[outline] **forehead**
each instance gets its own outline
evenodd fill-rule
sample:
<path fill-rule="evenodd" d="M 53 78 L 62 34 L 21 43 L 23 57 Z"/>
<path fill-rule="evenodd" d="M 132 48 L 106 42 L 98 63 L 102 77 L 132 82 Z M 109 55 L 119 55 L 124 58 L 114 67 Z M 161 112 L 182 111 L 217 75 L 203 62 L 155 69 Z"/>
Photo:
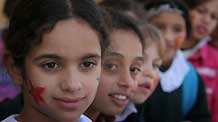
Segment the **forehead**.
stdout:
<path fill-rule="evenodd" d="M 155 23 L 161 23 L 170 25 L 171 24 L 183 24 L 184 26 L 185 22 L 185 21 L 182 15 L 178 13 L 172 12 L 164 12 L 162 13 L 158 14 L 160 15 L 155 16 L 150 19 L 150 22 Z"/>
<path fill-rule="evenodd" d="M 212 1 L 205 2 L 205 3 L 198 6 L 198 7 L 202 7 L 207 8 L 207 9 L 218 13 L 217 7 L 218 5 L 218 1 L 216 0 L 210 0 Z"/>
<path fill-rule="evenodd" d="M 61 56 L 70 57 L 75 57 L 85 53 L 98 53 L 101 51 L 98 36 L 96 32 L 85 22 L 80 20 L 74 19 L 70 19 L 68 20 L 64 20 L 57 23 L 53 29 L 53 30 L 48 33 L 44 34 L 43 38 L 41 43 L 31 51 L 31 54 L 39 55 L 45 53 L 57 54 Z"/>
<path fill-rule="evenodd" d="M 109 51 L 111 51 L 119 53 L 123 55 L 123 56 L 130 57 L 135 57 L 142 56 L 143 51 L 142 49 L 142 45 L 139 38 L 133 31 L 127 30 L 114 30 L 110 35 L 110 39 L 111 43 L 110 41 Z"/>
<path fill-rule="evenodd" d="M 160 46 L 159 48 L 158 43 L 154 42 L 150 44 L 144 51 L 147 57 L 148 56 L 151 57 L 149 56 L 153 57 L 157 57 L 157 58 L 161 57 L 161 55 L 159 51 L 160 49 L 159 50 Z M 146 58 L 146 57 L 145 56 L 145 58 Z"/>

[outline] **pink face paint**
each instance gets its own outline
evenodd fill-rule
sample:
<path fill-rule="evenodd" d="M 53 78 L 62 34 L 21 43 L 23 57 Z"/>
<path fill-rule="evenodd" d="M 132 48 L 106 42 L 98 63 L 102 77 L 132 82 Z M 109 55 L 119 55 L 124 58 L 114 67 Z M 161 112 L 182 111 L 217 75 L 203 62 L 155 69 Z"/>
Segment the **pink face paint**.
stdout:
<path fill-rule="evenodd" d="M 46 88 L 40 87 L 34 87 L 31 81 L 29 81 L 29 90 L 30 96 L 31 94 L 34 100 L 35 100 L 37 104 L 44 103 L 45 103 L 44 98 L 43 100 L 42 94 L 44 93 L 45 89 Z"/>
<path fill-rule="evenodd" d="M 183 36 L 180 36 L 176 37 L 176 39 L 175 50 L 181 49 L 180 48 L 181 46 L 184 41 L 184 37 Z"/>

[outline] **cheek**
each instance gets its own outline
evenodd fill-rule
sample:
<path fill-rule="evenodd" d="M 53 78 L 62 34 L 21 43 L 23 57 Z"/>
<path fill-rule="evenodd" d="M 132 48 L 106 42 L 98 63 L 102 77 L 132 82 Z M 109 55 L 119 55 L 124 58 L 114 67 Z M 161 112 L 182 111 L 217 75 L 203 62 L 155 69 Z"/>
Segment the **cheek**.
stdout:
<path fill-rule="evenodd" d="M 46 88 L 44 87 L 33 86 L 33 81 L 28 81 L 27 84 L 28 84 L 28 88 L 29 94 L 33 97 L 34 101 L 38 104 L 44 104 L 45 102 L 43 97 L 42 97 L 45 92 Z"/>
<path fill-rule="evenodd" d="M 211 22 L 210 30 L 209 34 L 210 32 L 210 34 L 215 31 L 217 24 L 217 20 L 213 20 L 213 22 Z"/>
<path fill-rule="evenodd" d="M 92 77 L 94 78 L 90 79 L 83 80 L 84 90 L 89 94 L 90 94 L 97 91 L 97 87 L 98 89 L 100 79 L 99 76 L 95 76 L 97 77 Z"/>
<path fill-rule="evenodd" d="M 191 17 L 191 21 L 194 26 L 196 22 L 196 17 L 197 19 L 196 15 L 192 14 Z"/>
<path fill-rule="evenodd" d="M 96 92 L 103 92 L 107 91 L 107 89 L 111 86 L 112 82 L 110 81 L 114 81 L 114 78 L 113 77 L 109 77 L 105 75 L 102 75 L 100 78 L 99 84 L 98 87 L 98 91 Z"/>
<path fill-rule="evenodd" d="M 181 46 L 185 39 L 184 36 L 177 36 L 175 42 L 175 49 L 176 51 L 180 49 Z"/>
<path fill-rule="evenodd" d="M 194 26 L 200 23 L 201 22 L 201 18 L 202 18 L 201 14 L 200 14 L 197 12 L 193 12 L 193 14 L 191 14 L 191 18 L 190 18 L 193 26 Z"/>

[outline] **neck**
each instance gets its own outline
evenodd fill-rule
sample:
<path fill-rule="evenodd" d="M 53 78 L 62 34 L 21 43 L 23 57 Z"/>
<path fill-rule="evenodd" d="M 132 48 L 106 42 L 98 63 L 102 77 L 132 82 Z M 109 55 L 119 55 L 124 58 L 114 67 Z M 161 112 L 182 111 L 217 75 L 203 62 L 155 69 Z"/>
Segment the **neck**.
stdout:
<path fill-rule="evenodd" d="M 213 40 L 215 41 L 211 41 L 210 40 L 209 45 L 215 48 L 218 48 L 218 40 Z"/>
<path fill-rule="evenodd" d="M 17 122 L 52 122 L 52 120 L 51 120 L 45 115 L 32 106 L 30 109 L 28 106 L 28 108 L 24 106 L 24 108 L 22 112 L 20 114 L 19 119 L 22 120 Z"/>
<path fill-rule="evenodd" d="M 100 113 L 100 112 L 95 109 L 91 107 L 90 107 L 86 110 L 85 115 L 87 116 L 94 122 L 95 122 Z"/>
<path fill-rule="evenodd" d="M 54 118 L 48 116 L 47 114 L 43 113 L 39 110 L 33 106 L 24 106 L 23 111 L 21 112 L 19 117 L 15 119 L 19 120 L 17 121 L 20 122 L 69 122 L 67 121 L 60 121 Z M 76 122 L 76 120 L 71 120 L 73 121 L 68 121 L 71 122 Z"/>
<path fill-rule="evenodd" d="M 199 41 L 198 41 L 194 39 L 190 40 L 188 40 L 183 42 L 183 44 L 181 48 L 182 50 L 186 50 L 190 49 L 194 47 L 198 44 Z"/>

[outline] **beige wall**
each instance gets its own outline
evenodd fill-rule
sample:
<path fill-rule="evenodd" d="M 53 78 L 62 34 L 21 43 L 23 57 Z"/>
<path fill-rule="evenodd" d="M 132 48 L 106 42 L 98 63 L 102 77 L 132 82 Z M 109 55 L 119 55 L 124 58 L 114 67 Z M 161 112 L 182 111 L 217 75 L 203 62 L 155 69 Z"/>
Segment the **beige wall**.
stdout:
<path fill-rule="evenodd" d="M 5 24 L 6 20 L 6 19 L 3 14 L 2 12 L 3 10 L 4 1 L 6 0 L 0 0 L 0 27 L 1 27 Z"/>

